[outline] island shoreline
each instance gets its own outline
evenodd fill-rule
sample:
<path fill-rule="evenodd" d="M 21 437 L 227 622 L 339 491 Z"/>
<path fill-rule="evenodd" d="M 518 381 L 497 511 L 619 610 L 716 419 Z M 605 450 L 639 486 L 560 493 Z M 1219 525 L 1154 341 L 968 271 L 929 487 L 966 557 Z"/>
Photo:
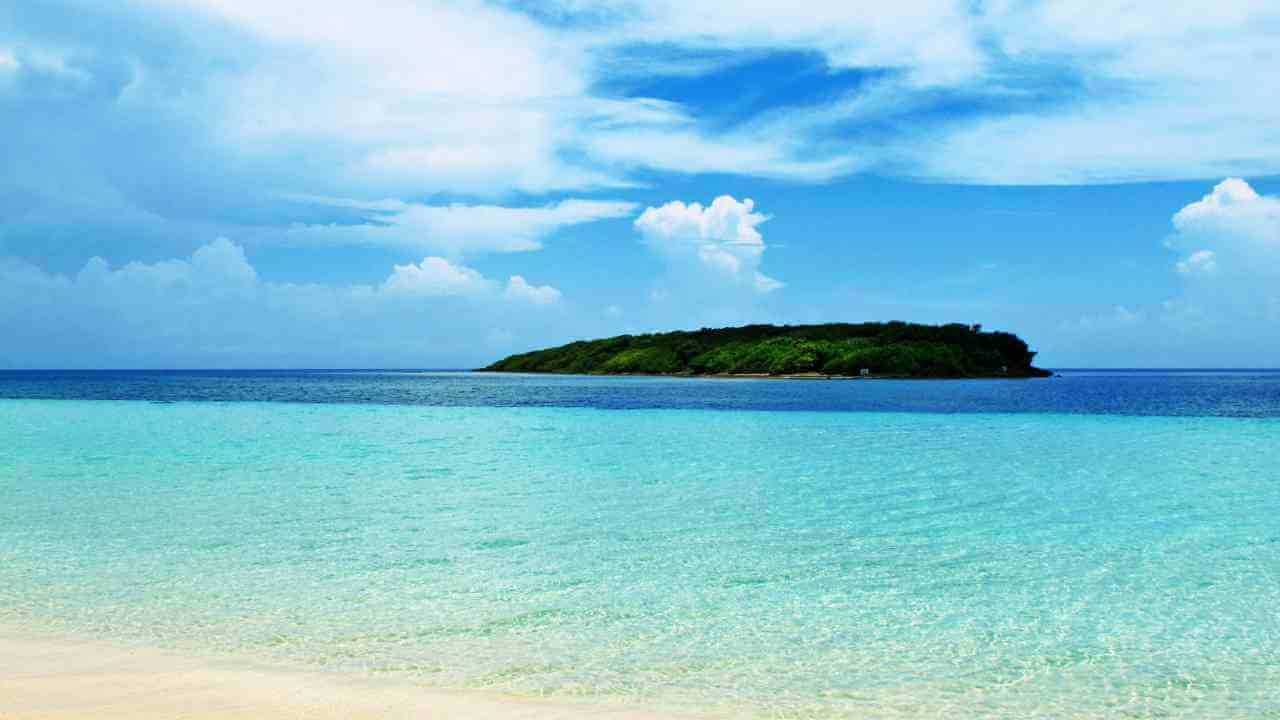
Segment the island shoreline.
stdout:
<path fill-rule="evenodd" d="M 1047 379 L 1060 376 L 1057 371 L 1045 369 L 1046 374 L 939 376 L 873 374 L 869 375 L 801 374 L 784 374 L 776 375 L 764 373 L 717 374 L 667 373 L 586 373 L 515 370 L 501 370 L 489 368 L 475 368 L 467 372 L 478 374 L 606 378 L 613 377 L 738 380 L 812 380 L 835 381 L 894 380 L 927 381 L 1003 380 L 1016 381 Z"/>

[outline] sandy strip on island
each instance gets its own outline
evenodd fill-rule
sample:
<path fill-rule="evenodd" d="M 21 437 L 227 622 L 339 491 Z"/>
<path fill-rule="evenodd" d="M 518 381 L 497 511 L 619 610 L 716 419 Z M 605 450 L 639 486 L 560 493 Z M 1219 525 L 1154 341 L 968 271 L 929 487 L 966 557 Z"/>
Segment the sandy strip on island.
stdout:
<path fill-rule="evenodd" d="M 597 718 L 604 720 L 651 720 L 674 717 L 625 707 L 518 700 L 483 693 L 430 689 L 404 682 L 381 681 L 359 675 L 287 670 L 188 657 L 168 652 L 61 638 L 46 639 L 0 629 L 0 720 L 61 720 L 73 718 L 149 720 L 230 720 L 412 718 L 530 720 Z"/>

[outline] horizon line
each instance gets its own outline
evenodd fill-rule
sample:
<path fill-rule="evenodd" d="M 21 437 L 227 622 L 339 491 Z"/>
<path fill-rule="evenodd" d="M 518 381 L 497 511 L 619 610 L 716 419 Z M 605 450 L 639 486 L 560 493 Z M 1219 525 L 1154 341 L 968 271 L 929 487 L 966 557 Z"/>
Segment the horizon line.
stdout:
<path fill-rule="evenodd" d="M 441 372 L 472 373 L 481 372 L 484 368 L 446 367 L 416 367 L 410 366 L 390 367 L 221 367 L 111 367 L 75 368 L 0 368 L 0 373 L 103 372 L 127 372 L 134 373 L 157 372 L 376 372 Z M 1280 367 L 1245 367 L 1207 366 L 1203 367 L 1187 366 L 1183 367 L 1163 366 L 1140 367 L 1136 366 L 1054 367 L 1050 366 L 1043 369 L 1059 372 L 1280 372 Z M 562 373 L 569 376 L 576 373 Z"/>

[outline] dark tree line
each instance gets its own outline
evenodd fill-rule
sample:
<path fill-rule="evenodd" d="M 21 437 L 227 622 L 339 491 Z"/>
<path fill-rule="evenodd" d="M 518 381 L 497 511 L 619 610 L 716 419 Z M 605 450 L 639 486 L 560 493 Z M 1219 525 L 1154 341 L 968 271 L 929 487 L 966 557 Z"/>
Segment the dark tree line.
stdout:
<path fill-rule="evenodd" d="M 980 325 L 947 324 L 934 326 L 899 322 L 789 326 L 753 325 L 740 327 L 624 336 L 571 343 L 563 346 L 510 356 L 483 369 L 491 371 L 593 374 L 685 374 L 689 375 L 752 374 L 784 375 L 810 373 L 856 377 L 864 370 L 877 376 L 936 377 L 1042 376 L 1049 374 L 1031 365 L 1035 355 L 1021 339 L 1011 333 L 983 331 Z"/>

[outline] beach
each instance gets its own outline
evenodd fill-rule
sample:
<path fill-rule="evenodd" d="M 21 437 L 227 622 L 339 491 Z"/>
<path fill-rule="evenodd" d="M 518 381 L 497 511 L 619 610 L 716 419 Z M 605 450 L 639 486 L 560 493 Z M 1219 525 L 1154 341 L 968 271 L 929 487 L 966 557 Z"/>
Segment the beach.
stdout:
<path fill-rule="evenodd" d="M 297 720 L 342 720 L 422 718 L 525 720 L 678 720 L 681 716 L 630 708 L 506 698 L 474 691 L 456 692 L 425 688 L 410 682 L 381 680 L 365 675 L 294 670 L 241 660 L 198 658 L 161 650 L 100 641 L 36 635 L 21 630 L 0 628 L 0 717 L 4 720 L 67 720 L 89 718 L 100 720 Z"/>

